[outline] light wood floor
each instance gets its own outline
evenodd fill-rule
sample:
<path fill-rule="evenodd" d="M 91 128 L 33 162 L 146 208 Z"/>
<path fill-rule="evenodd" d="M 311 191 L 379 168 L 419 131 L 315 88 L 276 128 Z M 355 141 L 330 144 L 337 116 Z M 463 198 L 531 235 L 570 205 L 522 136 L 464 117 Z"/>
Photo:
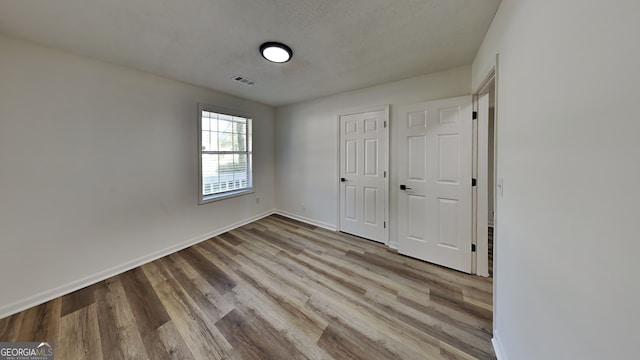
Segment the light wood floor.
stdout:
<path fill-rule="evenodd" d="M 492 279 L 470 276 L 401 256 L 381 245 L 355 237 L 318 228 L 278 216 L 270 216 L 187 249 L 36 307 L 0 320 L 0 341 L 53 341 L 57 360 L 90 359 L 347 359 L 495 359 L 491 345 Z"/>

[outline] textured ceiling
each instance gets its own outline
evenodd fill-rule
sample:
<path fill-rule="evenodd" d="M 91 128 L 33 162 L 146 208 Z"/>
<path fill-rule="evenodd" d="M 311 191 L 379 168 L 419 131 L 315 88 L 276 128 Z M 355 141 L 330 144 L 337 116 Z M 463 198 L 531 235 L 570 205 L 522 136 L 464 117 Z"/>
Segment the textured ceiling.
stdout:
<path fill-rule="evenodd" d="M 470 64 L 501 0 L 90 0 L 0 0 L 0 33 L 213 89 L 275 106 L 282 105 Z M 260 43 L 270 40 L 284 42 L 294 50 L 294 58 L 286 64 L 271 64 L 260 57 L 258 50 Z M 254 86 L 243 85 L 232 80 L 233 75 L 241 75 L 256 82 Z"/>

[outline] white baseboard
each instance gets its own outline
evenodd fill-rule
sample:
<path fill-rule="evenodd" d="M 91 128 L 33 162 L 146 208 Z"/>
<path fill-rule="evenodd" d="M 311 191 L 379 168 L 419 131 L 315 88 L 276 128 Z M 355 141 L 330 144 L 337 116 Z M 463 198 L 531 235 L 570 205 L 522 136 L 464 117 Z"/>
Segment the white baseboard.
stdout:
<path fill-rule="evenodd" d="M 498 334 L 497 331 L 494 331 L 494 335 L 491 341 L 492 341 L 493 346 L 495 354 L 496 354 L 497 360 L 507 360 L 507 358 L 505 354 Z"/>
<path fill-rule="evenodd" d="M 215 230 L 183 242 L 138 258 L 92 275 L 73 281 L 69 283 L 40 293 L 7 305 L 0 306 L 0 319 L 41 304 L 112 277 L 160 258 L 176 252 L 226 232 L 258 220 L 275 213 L 275 209 L 243 220 Z"/>
<path fill-rule="evenodd" d="M 337 227 L 334 225 L 318 221 L 297 215 L 295 214 L 280 210 L 275 210 L 274 213 L 280 215 L 296 220 L 316 226 L 327 229 L 333 231 L 337 231 Z"/>

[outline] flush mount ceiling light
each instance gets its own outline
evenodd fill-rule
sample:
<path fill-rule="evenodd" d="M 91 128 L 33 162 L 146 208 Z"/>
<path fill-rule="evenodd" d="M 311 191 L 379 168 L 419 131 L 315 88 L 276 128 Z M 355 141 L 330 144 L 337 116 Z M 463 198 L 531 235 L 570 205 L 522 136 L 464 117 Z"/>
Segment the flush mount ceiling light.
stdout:
<path fill-rule="evenodd" d="M 269 61 L 276 63 L 283 63 L 287 62 L 291 59 L 292 55 L 292 51 L 290 47 L 281 43 L 275 42 L 264 42 L 260 47 L 260 51 L 263 57 Z"/>

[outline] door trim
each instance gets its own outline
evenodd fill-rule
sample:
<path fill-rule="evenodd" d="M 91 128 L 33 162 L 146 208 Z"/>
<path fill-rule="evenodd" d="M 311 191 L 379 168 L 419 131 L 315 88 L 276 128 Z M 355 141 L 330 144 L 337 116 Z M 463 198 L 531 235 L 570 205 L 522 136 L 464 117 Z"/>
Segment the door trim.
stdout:
<path fill-rule="evenodd" d="M 477 112 L 477 120 L 474 125 L 475 129 L 475 141 L 474 154 L 475 172 L 474 176 L 477 180 L 477 185 L 474 189 L 474 238 L 476 245 L 477 252 L 473 253 L 475 272 L 476 276 L 489 277 L 488 262 L 488 198 L 488 184 L 489 180 L 488 171 L 488 142 L 489 136 L 488 132 L 489 124 L 489 93 L 484 91 L 474 96 L 474 106 Z M 487 98 L 487 103 L 486 110 L 479 101 L 486 96 Z"/>
<path fill-rule="evenodd" d="M 500 55 L 496 52 L 494 61 L 486 70 L 484 79 L 477 88 L 473 89 L 475 94 L 480 94 L 487 89 L 492 80 L 494 84 L 494 144 L 493 148 L 494 166 L 493 172 L 494 176 L 494 186 L 499 182 L 498 173 L 499 165 L 498 160 L 499 140 L 498 136 L 499 122 L 499 112 L 500 66 Z M 495 186 L 493 199 L 488 200 L 493 201 L 494 205 L 493 230 L 494 241 L 493 254 L 493 309 L 492 313 L 493 321 L 493 327 L 492 342 L 494 349 L 497 354 L 501 353 L 499 337 L 497 331 L 497 314 L 500 304 L 498 293 L 499 269 L 498 247 L 496 245 L 500 235 L 499 232 L 500 210 L 498 200 L 498 192 Z"/>
<path fill-rule="evenodd" d="M 497 170 L 497 110 L 497 71 L 497 54 L 496 56 L 496 64 L 489 69 L 483 81 L 474 93 L 474 106 L 477 112 L 478 101 L 479 97 L 488 93 L 492 82 L 494 87 L 494 147 L 493 151 L 494 161 L 494 198 L 489 200 L 486 193 L 489 190 L 483 186 L 479 186 L 476 191 L 477 197 L 473 207 L 475 223 L 474 235 L 477 251 L 474 255 L 474 274 L 485 277 L 489 277 L 488 266 L 488 247 L 488 239 L 486 235 L 487 228 L 483 230 L 483 227 L 488 227 L 488 202 L 478 202 L 478 198 L 482 197 L 494 203 L 494 240 L 496 236 L 496 222 L 497 218 L 496 195 L 495 186 Z M 485 139 L 480 139 L 480 135 L 488 136 L 488 129 L 485 131 L 480 130 L 481 120 L 488 121 L 488 119 L 481 119 L 482 115 L 478 112 L 477 136 L 477 145 L 487 145 L 488 137 Z M 479 160 L 479 156 L 488 156 L 485 152 L 480 152 L 477 146 L 474 149 L 474 156 L 478 165 L 488 167 L 487 159 Z M 476 176 L 478 176 L 478 184 L 486 184 L 488 181 L 488 168 L 481 172 L 479 168 Z M 494 241 L 493 267 L 494 281 L 496 272 L 496 246 Z M 483 261 L 478 261 L 478 257 L 482 257 Z M 479 194 L 483 192 L 486 194 Z"/>
<path fill-rule="evenodd" d="M 340 177 L 340 162 L 341 158 L 340 147 L 341 142 L 340 119 L 343 116 L 351 115 L 369 112 L 384 111 L 384 120 L 386 124 L 383 135 L 385 141 L 384 156 L 385 154 L 384 164 L 386 175 L 384 183 L 385 196 L 384 197 L 384 221 L 387 225 L 384 229 L 384 244 L 388 247 L 390 242 L 389 231 L 390 226 L 389 219 L 389 198 L 390 194 L 389 183 L 390 176 L 389 163 L 389 130 L 391 125 L 390 120 L 390 104 L 374 106 L 348 109 L 338 112 L 336 116 L 337 144 L 337 149 L 335 187 L 337 199 L 337 209 L 336 213 L 337 217 L 336 222 L 338 231 L 341 231 L 340 184 L 339 175 Z"/>

